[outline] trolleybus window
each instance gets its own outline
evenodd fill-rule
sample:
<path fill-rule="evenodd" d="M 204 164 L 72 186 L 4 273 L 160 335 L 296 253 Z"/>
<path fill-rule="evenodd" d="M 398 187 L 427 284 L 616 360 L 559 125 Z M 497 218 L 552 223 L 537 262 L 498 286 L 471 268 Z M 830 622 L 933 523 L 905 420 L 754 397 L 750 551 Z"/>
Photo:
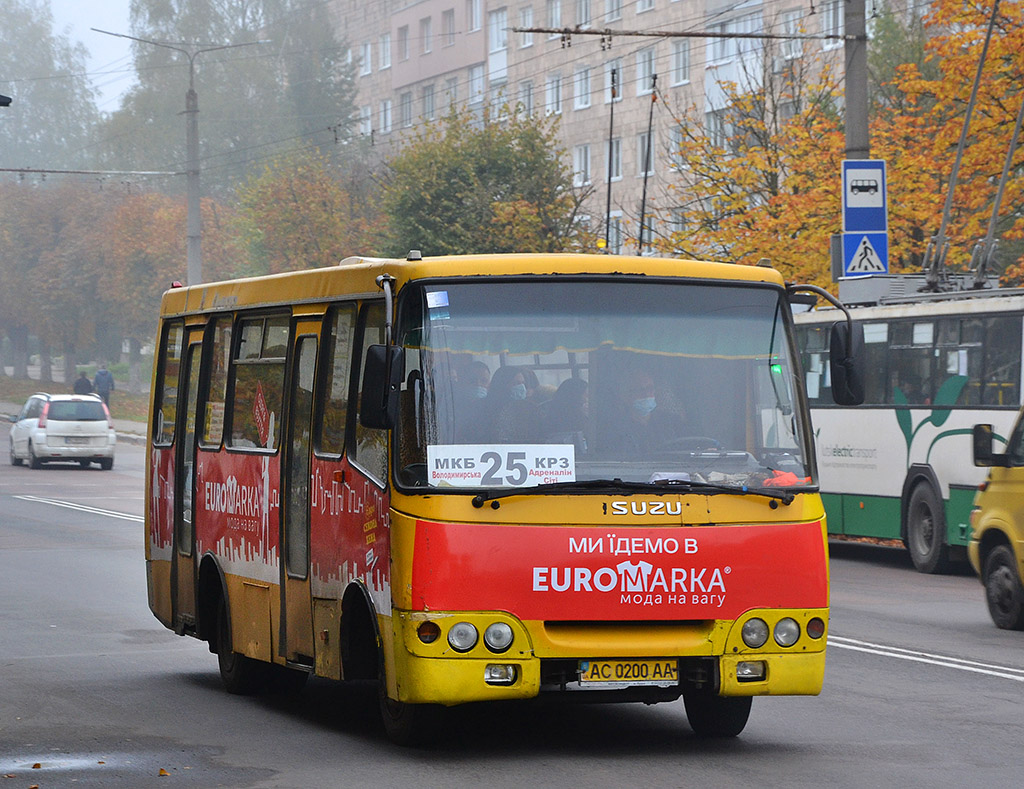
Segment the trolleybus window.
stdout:
<path fill-rule="evenodd" d="M 322 453 L 340 456 L 344 450 L 345 432 L 348 408 L 350 373 L 355 321 L 355 309 L 353 305 L 343 305 L 332 309 L 329 319 L 328 356 L 326 364 L 326 380 L 318 418 L 320 434 L 317 449 Z"/>
<path fill-rule="evenodd" d="M 279 437 L 288 329 L 288 316 L 246 318 L 240 322 L 241 339 L 236 360 L 231 371 L 234 377 L 231 430 L 232 434 L 231 446 L 235 448 L 259 448 L 276 449 Z"/>
<path fill-rule="evenodd" d="M 223 316 L 216 319 L 213 325 L 212 350 L 210 364 L 209 387 L 205 410 L 202 446 L 213 448 L 219 447 L 223 438 L 225 406 L 227 399 L 228 371 L 230 361 L 232 328 L 232 316 Z"/>
<path fill-rule="evenodd" d="M 180 320 L 167 323 L 162 346 L 158 388 L 154 398 L 156 403 L 153 442 L 158 445 L 171 445 L 174 441 L 183 335 L 183 324 Z"/>

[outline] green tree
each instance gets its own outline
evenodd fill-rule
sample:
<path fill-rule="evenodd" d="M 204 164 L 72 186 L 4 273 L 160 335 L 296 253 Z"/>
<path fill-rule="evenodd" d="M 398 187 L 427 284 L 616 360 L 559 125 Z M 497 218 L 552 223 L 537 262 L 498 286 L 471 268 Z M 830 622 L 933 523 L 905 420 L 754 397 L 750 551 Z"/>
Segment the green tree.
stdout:
<path fill-rule="evenodd" d="M 53 33 L 53 20 L 48 3 L 37 0 L 5 0 L 0 27 L 0 92 L 13 98 L 11 106 L 0 110 L 0 166 L 11 168 L 80 168 L 89 164 L 88 142 L 98 115 L 94 92 L 85 75 L 86 50 L 80 45 L 72 45 L 66 36 Z"/>
<path fill-rule="evenodd" d="M 499 252 L 548 252 L 572 250 L 580 241 L 579 207 L 587 193 L 573 188 L 571 172 L 556 141 L 554 122 L 518 115 L 497 119 L 457 110 L 442 121 L 424 127 L 389 164 L 389 176 L 384 188 L 383 206 L 387 221 L 387 234 L 380 244 L 382 253 L 402 256 L 414 247 L 430 255 Z"/>

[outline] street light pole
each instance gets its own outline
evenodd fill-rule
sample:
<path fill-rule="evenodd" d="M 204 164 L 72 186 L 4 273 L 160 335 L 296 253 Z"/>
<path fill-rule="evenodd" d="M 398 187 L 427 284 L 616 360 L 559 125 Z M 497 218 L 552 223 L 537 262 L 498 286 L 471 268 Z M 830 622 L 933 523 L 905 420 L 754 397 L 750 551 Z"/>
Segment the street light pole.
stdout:
<path fill-rule="evenodd" d="M 205 47 L 179 42 L 172 43 L 155 41 L 93 28 L 97 32 L 149 44 L 182 53 L 189 59 L 189 85 L 186 95 L 186 146 L 187 164 L 186 169 L 187 191 L 187 281 L 190 286 L 202 283 L 200 168 L 199 161 L 198 110 L 198 95 L 194 87 L 195 67 L 195 58 L 203 53 L 264 43 L 259 41 Z"/>

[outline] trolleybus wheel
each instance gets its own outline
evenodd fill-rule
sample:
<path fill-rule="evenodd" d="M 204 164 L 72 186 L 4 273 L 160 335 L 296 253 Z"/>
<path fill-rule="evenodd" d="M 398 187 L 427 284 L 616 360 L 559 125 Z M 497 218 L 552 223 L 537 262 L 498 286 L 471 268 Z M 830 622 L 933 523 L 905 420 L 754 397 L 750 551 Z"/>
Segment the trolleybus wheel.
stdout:
<path fill-rule="evenodd" d="M 984 581 L 988 608 L 993 621 L 1000 629 L 1017 630 L 1024 630 L 1024 592 L 1012 550 L 1007 545 L 1001 545 L 994 548 L 986 559 L 984 567 Z"/>
<path fill-rule="evenodd" d="M 945 519 L 941 501 L 930 484 L 922 483 L 914 487 L 907 509 L 907 536 L 906 543 L 914 565 L 919 572 L 931 574 L 946 572 L 949 563 L 948 550 L 945 540 Z"/>
<path fill-rule="evenodd" d="M 257 692 L 265 685 L 268 673 L 266 665 L 249 657 L 233 651 L 226 602 L 222 599 L 218 610 L 216 642 L 216 649 L 221 679 L 227 691 L 232 694 L 247 695 Z"/>
<path fill-rule="evenodd" d="M 752 703 L 752 696 L 722 697 L 710 691 L 684 691 L 684 703 L 689 725 L 699 738 L 720 738 L 735 737 L 743 731 L 748 720 Z"/>

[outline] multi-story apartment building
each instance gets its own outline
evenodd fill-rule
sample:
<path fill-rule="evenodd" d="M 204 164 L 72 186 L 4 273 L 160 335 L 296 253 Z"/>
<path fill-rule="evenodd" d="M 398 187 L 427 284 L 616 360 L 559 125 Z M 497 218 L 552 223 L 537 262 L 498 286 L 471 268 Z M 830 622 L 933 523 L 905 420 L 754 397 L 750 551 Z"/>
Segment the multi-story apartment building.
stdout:
<path fill-rule="evenodd" d="M 843 46 L 841 39 L 769 40 L 735 37 L 735 33 L 841 34 L 846 0 L 463 0 L 338 0 L 334 5 L 340 36 L 347 39 L 356 59 L 360 134 L 370 136 L 384 157 L 421 124 L 442 117 L 452 102 L 482 111 L 485 106 L 558 116 L 561 141 L 572 165 L 576 185 L 592 190 L 586 205 L 593 228 L 603 238 L 607 226 L 611 252 L 637 250 L 642 202 L 649 217 L 643 228 L 651 234 L 667 234 L 678 226 L 681 175 L 672 164 L 684 116 L 694 111 L 711 133 L 721 126 L 727 109 L 721 82 L 741 83 L 768 63 L 777 65 L 812 55 L 831 59 L 841 71 Z M 662 36 L 638 35 L 655 31 L 689 35 Z M 530 27 L 572 32 L 526 32 Z"/>

